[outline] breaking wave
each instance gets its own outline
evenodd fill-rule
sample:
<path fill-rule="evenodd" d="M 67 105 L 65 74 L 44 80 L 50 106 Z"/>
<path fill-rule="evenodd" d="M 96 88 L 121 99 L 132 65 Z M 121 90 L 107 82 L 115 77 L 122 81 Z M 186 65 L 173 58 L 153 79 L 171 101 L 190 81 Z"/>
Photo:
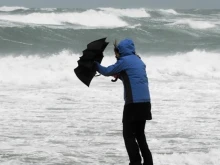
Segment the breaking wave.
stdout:
<path fill-rule="evenodd" d="M 14 11 L 20 9 L 24 10 L 28 10 L 27 12 L 15 13 L 0 14 L 0 26 L 2 27 L 27 26 L 31 25 L 32 26 L 42 26 L 46 25 L 47 26 L 51 25 L 63 27 L 65 26 L 75 28 L 113 28 L 124 27 L 128 27 L 131 25 L 127 21 L 123 19 L 124 17 L 131 18 L 145 18 L 150 17 L 150 13 L 149 15 L 144 8 L 136 9 L 126 9 L 108 8 L 88 9 L 86 10 L 68 9 L 63 10 L 55 8 L 40 8 L 30 9 L 22 7 L 0 7 L 0 11 Z M 134 26 L 133 24 L 130 26 Z"/>
<path fill-rule="evenodd" d="M 173 9 L 169 9 L 165 10 L 166 9 L 162 9 L 158 10 L 162 13 L 167 14 L 179 15 L 180 14 Z"/>
<path fill-rule="evenodd" d="M 219 63 L 220 59 L 220 53 L 201 51 L 203 50 L 193 50 L 193 51 L 185 53 L 178 53 L 174 55 L 166 56 L 152 56 L 146 59 L 146 62 L 148 65 L 149 74 L 153 77 L 156 78 L 166 78 L 171 78 L 179 77 L 184 76 L 182 77 L 201 78 L 215 78 L 219 79 L 220 77 L 220 67 Z"/>
<path fill-rule="evenodd" d="M 29 9 L 25 7 L 13 6 L 15 7 L 3 6 L 1 8 L 0 6 L 0 11 L 7 12 L 18 10 L 27 10 Z"/>
<path fill-rule="evenodd" d="M 69 82 L 74 83 L 81 83 L 76 77 L 73 71 L 74 68 L 77 67 L 77 61 L 81 55 L 79 54 L 74 54 L 72 51 L 65 50 L 57 54 L 54 54 L 50 56 L 35 55 L 25 56 L 24 55 L 16 56 L 9 55 L 7 56 L 1 57 L 0 64 L 0 68 L 1 72 L 0 77 L 0 83 L 25 84 L 38 84 L 61 83 Z M 213 78 L 220 79 L 220 67 L 219 63 L 220 59 L 220 54 L 197 50 L 186 53 L 180 53 L 175 55 L 163 56 L 153 55 L 147 58 L 145 55 L 141 55 L 142 59 L 146 63 L 147 67 L 148 76 L 150 79 L 153 78 L 160 80 L 167 79 L 175 79 L 179 77 L 199 78 L 203 78 L 208 79 Z M 109 54 L 105 54 L 102 64 L 105 66 L 109 65 L 115 62 L 115 58 Z"/>
<path fill-rule="evenodd" d="M 0 15 L 0 20 L 19 23 L 27 24 L 42 25 L 63 25 L 68 24 L 79 25 L 88 27 L 101 28 L 108 28 L 123 27 L 129 25 L 124 21 L 118 17 L 114 15 L 106 13 L 102 11 L 96 11 L 91 9 L 83 12 L 79 12 L 55 13 L 54 12 L 50 13 L 33 13 L 25 15 L 22 14 L 18 15 Z"/>
<path fill-rule="evenodd" d="M 190 27 L 190 28 L 197 29 L 201 29 L 199 30 L 206 29 L 215 28 L 216 26 L 215 24 L 207 21 L 200 21 L 189 19 L 181 19 L 183 20 L 178 20 L 173 23 L 168 24 L 171 25 L 186 25 Z"/>
<path fill-rule="evenodd" d="M 57 10 L 57 8 L 40 8 L 40 10 L 45 11 L 51 12 Z"/>
<path fill-rule="evenodd" d="M 146 12 L 147 11 L 143 8 L 137 9 L 124 9 L 108 8 L 99 8 L 102 10 L 108 13 L 113 14 L 118 16 L 122 16 L 134 18 L 139 18 L 150 17 L 150 14 Z"/>

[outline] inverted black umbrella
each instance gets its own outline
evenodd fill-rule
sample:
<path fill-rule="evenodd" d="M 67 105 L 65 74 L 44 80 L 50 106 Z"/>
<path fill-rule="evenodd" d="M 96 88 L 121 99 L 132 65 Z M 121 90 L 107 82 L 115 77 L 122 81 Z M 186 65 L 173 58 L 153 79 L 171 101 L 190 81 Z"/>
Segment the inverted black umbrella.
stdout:
<path fill-rule="evenodd" d="M 103 39 L 96 40 L 88 44 L 87 47 L 88 48 L 83 51 L 83 54 L 78 61 L 78 67 L 75 68 L 74 71 L 77 77 L 85 84 L 89 87 L 90 83 L 94 76 L 95 76 L 96 72 L 94 61 L 101 63 L 102 60 L 104 56 L 103 57 L 103 52 L 109 43 L 105 41 L 107 39 L 105 38 L 101 38 Z"/>

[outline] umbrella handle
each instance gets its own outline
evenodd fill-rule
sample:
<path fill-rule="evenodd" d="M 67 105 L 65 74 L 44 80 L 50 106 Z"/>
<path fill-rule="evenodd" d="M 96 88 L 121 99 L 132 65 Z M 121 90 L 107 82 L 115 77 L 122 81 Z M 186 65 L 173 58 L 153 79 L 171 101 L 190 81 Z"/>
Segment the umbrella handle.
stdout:
<path fill-rule="evenodd" d="M 113 79 L 110 81 L 115 82 L 119 79 L 117 78 Z"/>

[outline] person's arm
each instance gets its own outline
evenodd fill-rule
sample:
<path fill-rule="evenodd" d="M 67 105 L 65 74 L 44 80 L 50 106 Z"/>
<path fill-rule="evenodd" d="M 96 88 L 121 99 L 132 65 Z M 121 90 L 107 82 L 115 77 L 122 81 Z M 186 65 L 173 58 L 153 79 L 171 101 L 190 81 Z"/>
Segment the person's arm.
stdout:
<path fill-rule="evenodd" d="M 105 67 L 101 65 L 97 62 L 95 62 L 97 67 L 97 71 L 101 74 L 105 76 L 111 76 L 116 75 L 122 71 L 123 69 L 123 61 L 119 59 L 116 63 L 107 67 Z"/>

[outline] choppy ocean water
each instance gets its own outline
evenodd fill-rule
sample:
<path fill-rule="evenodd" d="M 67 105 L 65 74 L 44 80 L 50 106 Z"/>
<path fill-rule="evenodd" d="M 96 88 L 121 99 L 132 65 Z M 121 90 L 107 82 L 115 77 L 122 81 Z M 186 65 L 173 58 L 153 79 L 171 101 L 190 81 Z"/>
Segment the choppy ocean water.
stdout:
<path fill-rule="evenodd" d="M 128 164 L 128 157 L 123 143 L 121 122 L 123 103 L 123 88 L 121 82 L 112 83 L 110 77 L 98 77 L 93 80 L 89 89 L 77 79 L 73 71 L 77 64 L 81 51 L 85 49 L 88 42 L 105 36 L 110 43 L 104 54 L 103 65 L 108 65 L 115 62 L 112 49 L 112 44 L 115 39 L 131 38 L 135 41 L 137 52 L 146 63 L 152 100 L 152 108 L 153 120 L 146 123 L 146 136 L 156 165 L 218 165 L 220 161 L 220 54 L 219 46 L 220 40 L 220 10 L 194 10 L 134 9 L 101 8 L 84 10 L 80 9 L 67 9 L 45 8 L 39 9 L 19 7 L 0 7 L 0 136 L 0 165 L 25 165 L 34 164 L 51 165 L 112 164 L 119 164 L 124 165 Z"/>

